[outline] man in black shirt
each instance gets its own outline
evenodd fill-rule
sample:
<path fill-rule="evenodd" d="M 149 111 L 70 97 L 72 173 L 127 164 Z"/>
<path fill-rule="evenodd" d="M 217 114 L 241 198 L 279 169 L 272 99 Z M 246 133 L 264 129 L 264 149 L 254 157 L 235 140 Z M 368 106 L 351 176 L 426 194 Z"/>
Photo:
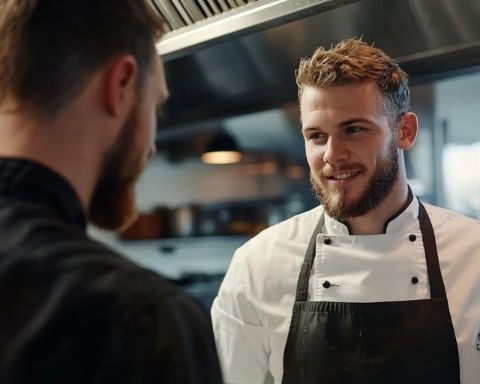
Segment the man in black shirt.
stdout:
<path fill-rule="evenodd" d="M 140 268 L 85 235 L 86 220 L 106 229 L 122 229 L 135 217 L 134 186 L 139 174 L 154 151 L 156 111 L 168 96 L 162 65 L 154 50 L 154 42 L 161 34 L 162 28 L 146 2 L 139 0 L 0 0 L 0 187 L 0 383 L 221 383 L 221 378 L 209 321 L 201 309 L 175 286 L 154 274 Z"/>

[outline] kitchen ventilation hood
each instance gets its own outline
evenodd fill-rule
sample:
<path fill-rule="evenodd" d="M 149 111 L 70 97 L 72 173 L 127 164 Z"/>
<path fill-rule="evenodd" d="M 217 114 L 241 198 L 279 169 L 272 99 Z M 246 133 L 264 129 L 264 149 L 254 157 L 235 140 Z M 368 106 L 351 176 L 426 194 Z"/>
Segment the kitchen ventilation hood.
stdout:
<path fill-rule="evenodd" d="M 177 22 L 157 47 L 165 62 L 166 74 L 171 96 L 164 110 L 164 118 L 158 125 L 158 141 L 166 140 L 175 135 L 190 138 L 199 132 L 211 131 L 230 119 L 244 115 L 296 105 L 297 93 L 295 74 L 300 58 L 309 55 L 319 46 L 329 46 L 346 38 L 357 37 L 384 50 L 398 61 L 409 74 L 412 85 L 435 77 L 451 76 L 451 72 L 478 70 L 480 66 L 480 0 L 377 0 L 343 1 L 287 0 L 242 0 L 150 0 L 157 11 L 167 14 L 167 3 L 177 14 Z M 211 13 L 195 23 L 189 24 L 180 15 L 194 12 L 187 5 L 216 4 L 218 14 Z M 249 131 L 266 132 L 270 121 L 255 121 Z M 223 10 L 230 3 L 232 8 Z M 297 119 L 293 112 L 288 114 Z"/>
<path fill-rule="evenodd" d="M 153 8 L 165 21 L 168 32 L 157 46 L 157 50 L 166 60 L 183 55 L 218 42 L 262 30 L 345 5 L 360 0 L 149 0 Z"/>

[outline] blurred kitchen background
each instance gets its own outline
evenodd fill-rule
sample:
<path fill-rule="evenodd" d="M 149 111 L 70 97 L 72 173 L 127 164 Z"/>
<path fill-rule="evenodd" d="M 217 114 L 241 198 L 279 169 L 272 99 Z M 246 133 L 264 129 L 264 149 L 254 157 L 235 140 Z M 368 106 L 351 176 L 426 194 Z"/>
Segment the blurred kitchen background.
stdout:
<path fill-rule="evenodd" d="M 122 235 L 113 235 L 91 228 L 92 235 L 109 244 L 136 262 L 178 282 L 207 308 L 215 296 L 235 249 L 264 228 L 317 205 L 308 181 L 308 171 L 300 129 L 294 73 L 300 58 L 311 54 L 318 45 L 329 46 L 345 38 L 358 37 L 383 49 L 397 60 L 410 75 L 413 111 L 419 115 L 421 127 L 416 145 L 407 155 L 407 171 L 412 189 L 422 200 L 480 219 L 480 0 L 151 0 L 152 9 L 167 20 L 169 31 L 157 47 L 165 62 L 171 97 L 158 124 L 157 146 L 159 151 L 138 183 L 138 199 L 141 215 L 138 221 Z"/>

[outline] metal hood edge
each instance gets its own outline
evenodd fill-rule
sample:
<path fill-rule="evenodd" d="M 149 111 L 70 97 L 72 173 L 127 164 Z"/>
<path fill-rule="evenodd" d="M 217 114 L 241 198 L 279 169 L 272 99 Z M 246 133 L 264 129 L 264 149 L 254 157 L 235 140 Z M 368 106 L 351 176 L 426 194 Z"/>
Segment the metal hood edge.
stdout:
<path fill-rule="evenodd" d="M 361 0 L 222 0 L 149 0 L 152 7 L 157 14 L 165 20 L 168 32 L 157 45 L 157 52 L 167 61 L 193 52 L 219 42 L 257 32 L 309 16 L 325 12 Z"/>

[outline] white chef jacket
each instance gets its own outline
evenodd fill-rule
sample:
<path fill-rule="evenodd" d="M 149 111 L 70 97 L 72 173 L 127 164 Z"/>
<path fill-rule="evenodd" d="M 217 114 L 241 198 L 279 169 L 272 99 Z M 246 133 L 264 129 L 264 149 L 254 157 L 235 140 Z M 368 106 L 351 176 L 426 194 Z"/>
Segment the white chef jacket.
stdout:
<path fill-rule="evenodd" d="M 320 206 L 266 229 L 236 251 L 211 311 L 217 348 L 226 383 L 281 383 L 283 372 L 283 357 L 300 270 L 309 241 L 324 207 Z M 351 236 L 345 225 L 326 215 L 323 233 L 317 236 L 316 255 L 309 282 L 309 300 L 352 302 L 403 301 L 430 298 L 429 284 L 421 231 L 418 220 L 418 200 L 414 197 L 404 211 L 388 223 L 385 234 L 377 235 Z M 435 232 L 439 261 L 459 351 L 461 384 L 480 384 L 480 222 L 441 208 L 425 204 Z M 336 247 L 323 247 L 324 233 L 336 243 Z M 321 285 L 327 280 L 334 286 L 326 289 Z M 412 277 L 418 277 L 418 284 L 412 284 Z M 409 240 L 412 234 L 416 236 L 416 241 Z"/>

